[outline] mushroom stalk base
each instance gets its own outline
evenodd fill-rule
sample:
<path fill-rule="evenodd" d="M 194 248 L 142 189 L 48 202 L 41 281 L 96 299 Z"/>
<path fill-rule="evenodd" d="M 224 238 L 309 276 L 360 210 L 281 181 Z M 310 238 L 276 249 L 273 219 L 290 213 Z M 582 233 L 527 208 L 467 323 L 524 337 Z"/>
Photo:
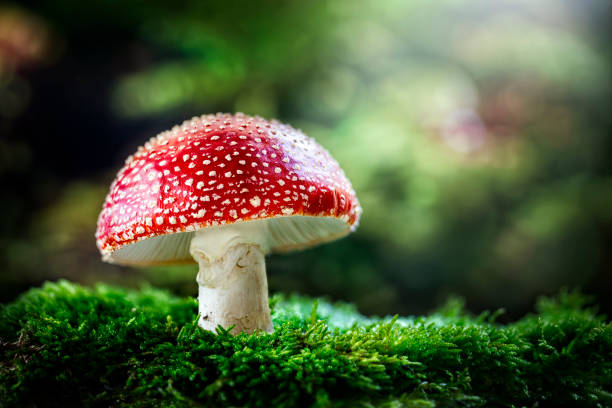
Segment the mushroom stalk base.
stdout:
<path fill-rule="evenodd" d="M 265 267 L 265 255 L 260 246 L 254 243 L 244 242 L 244 236 L 224 233 L 211 235 L 209 230 L 207 235 L 201 236 L 196 235 L 192 241 L 190 250 L 193 257 L 200 264 L 197 279 L 199 287 L 199 325 L 206 330 L 214 332 L 219 325 L 224 328 L 232 327 L 231 334 L 243 332 L 251 333 L 257 330 L 271 333 L 273 329 L 268 301 L 268 291 Z"/>

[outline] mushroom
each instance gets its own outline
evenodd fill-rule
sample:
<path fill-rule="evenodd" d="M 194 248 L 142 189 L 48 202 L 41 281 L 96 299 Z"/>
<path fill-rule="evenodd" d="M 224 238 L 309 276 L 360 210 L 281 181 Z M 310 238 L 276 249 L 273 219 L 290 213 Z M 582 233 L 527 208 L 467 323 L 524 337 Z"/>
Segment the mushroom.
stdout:
<path fill-rule="evenodd" d="M 357 227 L 361 210 L 353 188 L 336 161 L 316 141 L 288 125 L 238 113 L 209 115 L 194 118 L 151 139 L 125 162 L 111 186 L 98 221 L 96 240 L 104 261 L 130 265 L 158 265 L 196 261 L 199 265 L 197 280 L 199 287 L 199 326 L 213 332 L 219 325 L 234 332 L 273 331 L 268 301 L 265 255 L 273 251 L 280 252 L 304 248 L 345 236 Z"/>

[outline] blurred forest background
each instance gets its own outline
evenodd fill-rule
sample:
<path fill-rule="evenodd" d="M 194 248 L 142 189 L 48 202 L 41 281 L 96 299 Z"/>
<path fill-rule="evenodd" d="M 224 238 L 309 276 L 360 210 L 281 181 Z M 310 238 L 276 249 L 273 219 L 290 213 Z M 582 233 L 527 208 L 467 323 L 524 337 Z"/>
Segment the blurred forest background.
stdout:
<path fill-rule="evenodd" d="M 473 311 L 504 306 L 510 319 L 530 309 L 536 296 L 576 285 L 597 296 L 604 311 L 612 312 L 612 267 L 611 50 L 608 35 L 612 2 L 604 0 L 448 0 L 180 1 L 104 1 L 51 0 L 0 5 L 0 302 L 7 302 L 31 286 L 60 278 L 90 284 L 101 281 L 135 287 L 146 281 L 179 294 L 196 294 L 195 266 L 136 269 L 101 263 L 94 241 L 96 219 L 110 183 L 125 158 L 150 137 L 194 115 L 220 111 L 236 111 L 276 118 L 301 128 L 331 151 L 351 180 L 365 209 L 359 231 L 344 240 L 303 252 L 269 257 L 269 285 L 272 292 L 296 292 L 355 302 L 363 313 L 374 314 L 414 314 L 426 312 L 452 294 L 463 296 Z"/>

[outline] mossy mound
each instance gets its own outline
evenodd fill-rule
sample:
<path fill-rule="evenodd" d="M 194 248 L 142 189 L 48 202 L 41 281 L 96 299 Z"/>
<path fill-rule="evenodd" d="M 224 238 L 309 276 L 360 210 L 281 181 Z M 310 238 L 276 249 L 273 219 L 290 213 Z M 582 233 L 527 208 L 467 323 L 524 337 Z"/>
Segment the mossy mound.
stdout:
<path fill-rule="evenodd" d="M 612 326 L 585 305 L 584 297 L 575 293 L 563 293 L 555 299 L 540 300 L 537 314 L 508 325 L 495 324 L 496 313 L 471 317 L 462 312 L 460 302 L 452 302 L 430 317 L 411 319 L 371 319 L 358 314 L 354 308 L 301 297 L 272 297 L 275 333 L 233 336 L 221 329 L 215 334 L 200 330 L 196 325 L 197 305 L 195 300 L 175 297 L 163 291 L 151 289 L 132 291 L 100 285 L 92 289 L 65 282 L 46 284 L 43 288 L 31 290 L 0 310 L 0 406 L 152 406 L 261 406 L 338 406 L 439 407 L 522 406 L 612 406 Z"/>

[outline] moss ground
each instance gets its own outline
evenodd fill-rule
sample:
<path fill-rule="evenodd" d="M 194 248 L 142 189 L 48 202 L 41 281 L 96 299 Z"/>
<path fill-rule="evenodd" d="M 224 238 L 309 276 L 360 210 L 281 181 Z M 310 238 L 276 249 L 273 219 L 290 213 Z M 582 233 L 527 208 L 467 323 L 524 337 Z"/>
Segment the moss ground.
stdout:
<path fill-rule="evenodd" d="M 271 299 L 275 333 L 233 336 L 221 329 L 215 334 L 200 330 L 196 324 L 197 304 L 193 299 L 175 297 L 163 291 L 147 288 L 137 292 L 100 285 L 92 289 L 63 281 L 32 290 L 0 309 L 0 407 L 56 406 L 203 407 L 237 406 L 456 407 L 502 406 L 509 407 L 612 406 L 612 326 L 578 293 L 562 293 L 554 299 L 541 299 L 535 313 L 507 326 L 495 323 L 497 313 L 470 316 L 463 312 L 460 302 L 452 301 L 429 318 L 365 318 L 351 306 L 302 297 L 275 296 Z"/>

